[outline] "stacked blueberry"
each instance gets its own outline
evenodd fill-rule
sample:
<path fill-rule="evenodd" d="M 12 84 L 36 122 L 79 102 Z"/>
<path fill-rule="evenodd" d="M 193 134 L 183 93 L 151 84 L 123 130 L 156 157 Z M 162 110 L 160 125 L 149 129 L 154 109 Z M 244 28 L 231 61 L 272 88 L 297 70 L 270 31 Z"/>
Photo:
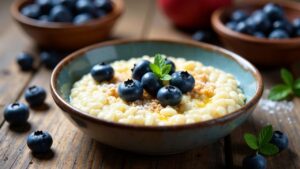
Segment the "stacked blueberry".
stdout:
<path fill-rule="evenodd" d="M 93 19 L 101 18 L 111 12 L 113 7 L 111 0 L 35 0 L 33 4 L 27 5 L 20 10 L 23 15 L 33 19 L 36 19 L 42 22 L 62 22 L 78 24 L 82 24 L 87 22 Z"/>
<path fill-rule="evenodd" d="M 286 18 L 283 8 L 276 4 L 272 3 L 267 3 L 263 8 L 253 12 L 252 14 L 249 14 L 244 11 L 240 10 L 236 10 L 231 14 L 230 21 L 226 23 L 226 26 L 231 29 L 238 32 L 251 35 L 260 38 L 278 39 L 282 39 L 296 37 L 300 37 L 300 18 L 295 19 L 292 23 Z"/>
<path fill-rule="evenodd" d="M 144 90 L 150 95 L 157 98 L 162 105 L 165 106 L 167 105 L 174 106 L 178 105 L 181 101 L 183 93 L 187 93 L 193 89 L 195 84 L 195 81 L 192 75 L 185 71 L 175 71 L 176 69 L 175 64 L 171 60 L 165 59 L 162 55 L 158 54 L 154 58 L 154 63 L 150 63 L 150 62 L 146 60 L 142 60 L 135 64 L 132 70 L 132 79 L 128 79 L 127 81 L 121 83 L 118 87 L 118 93 L 120 97 L 125 101 L 131 102 L 142 99 Z M 109 65 L 103 64 L 99 64 L 94 66 L 91 71 L 91 74 L 94 79 L 99 82 L 110 80 L 113 78 L 114 73 L 113 68 Z"/>

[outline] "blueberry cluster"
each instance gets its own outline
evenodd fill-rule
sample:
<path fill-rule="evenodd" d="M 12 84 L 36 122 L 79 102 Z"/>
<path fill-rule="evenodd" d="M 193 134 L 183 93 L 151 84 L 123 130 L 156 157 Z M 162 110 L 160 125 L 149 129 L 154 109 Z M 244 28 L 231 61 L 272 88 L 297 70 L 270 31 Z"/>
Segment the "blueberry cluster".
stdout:
<path fill-rule="evenodd" d="M 121 83 L 118 87 L 118 93 L 120 97 L 125 101 L 131 102 L 142 99 L 144 90 L 150 95 L 157 98 L 160 102 L 164 106 L 168 105 L 173 106 L 177 105 L 181 102 L 182 94 L 191 91 L 194 87 L 195 81 L 192 75 L 185 71 L 175 71 L 176 69 L 175 64 L 170 60 L 164 58 L 164 63 L 161 64 L 170 65 L 170 69 L 168 73 L 171 79 L 167 80 L 163 80 L 158 77 L 151 69 L 150 62 L 147 60 L 142 60 L 135 64 L 132 70 L 132 79 L 128 79 L 127 81 Z M 114 74 L 114 69 L 109 65 L 103 64 L 99 64 L 94 66 L 91 70 L 91 74 L 94 79 L 98 82 L 107 81 L 112 79 Z M 169 84 L 164 84 L 167 82 Z"/>
<path fill-rule="evenodd" d="M 281 39 L 296 37 L 300 37 L 300 17 L 291 22 L 286 18 L 283 8 L 276 4 L 272 3 L 268 3 L 261 9 L 257 10 L 250 14 L 246 12 L 241 10 L 237 10 L 232 13 L 229 22 L 226 23 L 226 27 L 238 32 L 254 36 L 258 38 Z"/>
<path fill-rule="evenodd" d="M 30 17 L 28 18 L 36 19 L 42 22 L 61 22 L 77 24 L 82 24 L 94 19 L 103 17 L 112 11 L 113 6 L 111 0 L 35 0 L 33 4 L 27 5 L 21 9 L 21 13 L 25 16 Z"/>

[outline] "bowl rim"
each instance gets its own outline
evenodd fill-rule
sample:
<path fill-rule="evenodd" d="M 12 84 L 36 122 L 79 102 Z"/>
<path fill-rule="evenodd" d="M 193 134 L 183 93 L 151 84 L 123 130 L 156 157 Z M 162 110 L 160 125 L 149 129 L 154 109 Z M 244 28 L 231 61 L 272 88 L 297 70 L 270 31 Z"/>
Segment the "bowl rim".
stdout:
<path fill-rule="evenodd" d="M 113 6 L 112 11 L 108 14 L 101 18 L 94 19 L 86 23 L 77 25 L 70 23 L 49 22 L 45 23 L 39 21 L 22 15 L 20 12 L 20 8 L 26 4 L 34 0 L 17 0 L 12 3 L 12 4 L 10 8 L 10 12 L 13 18 L 17 21 L 22 23 L 23 24 L 29 25 L 33 27 L 41 28 L 46 29 L 80 29 L 88 27 L 92 27 L 98 25 L 104 25 L 112 20 L 114 20 L 121 16 L 121 15 L 124 11 L 124 5 L 123 0 L 112 0 L 113 4 Z"/>
<path fill-rule="evenodd" d="M 249 62 L 245 59 L 234 53 L 220 47 L 198 42 L 193 42 L 186 40 L 182 41 L 178 41 L 161 39 L 130 39 L 126 40 L 114 40 L 96 44 L 86 47 L 76 51 L 69 55 L 65 58 L 57 65 L 53 71 L 51 76 L 50 83 L 51 94 L 54 100 L 58 106 L 68 114 L 72 115 L 79 116 L 84 119 L 94 123 L 100 124 L 108 127 L 121 128 L 140 130 L 154 131 L 161 130 L 180 130 L 190 128 L 195 128 L 200 127 L 205 128 L 214 125 L 223 125 L 227 122 L 238 117 L 242 114 L 246 113 L 246 111 L 254 107 L 258 102 L 262 95 L 263 91 L 263 83 L 262 78 L 258 70 Z M 93 49 L 100 48 L 100 47 L 116 45 L 134 43 L 149 43 L 149 42 L 172 43 L 183 45 L 193 46 L 198 48 L 202 48 L 208 50 L 219 53 L 239 64 L 242 68 L 246 70 L 251 72 L 255 79 L 258 85 L 255 94 L 251 100 L 239 109 L 231 113 L 221 117 L 202 122 L 198 122 L 189 124 L 178 125 L 158 126 L 149 126 L 139 125 L 125 124 L 114 122 L 107 121 L 93 116 L 86 113 L 72 106 L 59 95 L 57 91 L 57 85 L 56 81 L 59 74 L 65 65 L 69 64 L 73 60 L 79 57 L 82 57 L 84 53 Z"/>
<path fill-rule="evenodd" d="M 223 7 L 213 12 L 211 19 L 212 26 L 216 32 L 218 32 L 222 34 L 224 34 L 233 38 L 251 42 L 263 44 L 276 45 L 281 45 L 285 44 L 289 45 L 298 44 L 300 43 L 300 37 L 289 38 L 285 39 L 277 39 L 259 38 L 249 35 L 241 33 L 234 31 L 227 27 L 225 25 L 221 20 L 221 17 L 231 10 L 243 8 L 247 6 L 251 6 L 264 5 L 271 2 L 267 1 L 263 0 L 264 1 L 247 1 L 242 3 L 238 3 L 234 5 L 225 7 Z M 296 10 L 300 12 L 300 3 L 295 2 L 291 1 L 280 1 L 276 0 L 271 3 L 275 3 L 285 8 Z"/>

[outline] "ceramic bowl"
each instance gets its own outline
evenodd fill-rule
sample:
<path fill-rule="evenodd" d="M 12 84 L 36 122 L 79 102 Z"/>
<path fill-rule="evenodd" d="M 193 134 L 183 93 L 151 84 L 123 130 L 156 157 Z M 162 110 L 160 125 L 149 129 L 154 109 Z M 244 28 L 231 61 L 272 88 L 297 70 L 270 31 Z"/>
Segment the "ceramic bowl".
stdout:
<path fill-rule="evenodd" d="M 200 146 L 210 144 L 227 135 L 246 120 L 254 109 L 262 94 L 263 86 L 261 75 L 254 66 L 244 59 L 237 55 L 224 49 L 218 47 L 200 43 L 188 42 L 181 42 L 158 40 L 122 40 L 102 43 L 87 47 L 76 52 L 70 55 L 60 62 L 53 72 L 51 79 L 51 94 L 56 104 L 61 108 L 68 119 L 77 127 L 87 135 L 102 143 L 125 150 L 146 154 L 170 154 L 182 152 Z M 77 109 L 69 104 L 69 96 L 73 83 L 81 78 L 84 74 L 88 73 L 93 65 L 103 62 L 108 63 L 116 60 L 133 58 L 148 54 L 152 56 L 157 53 L 161 53 L 175 57 L 181 57 L 202 62 L 205 65 L 213 66 L 234 75 L 240 83 L 240 87 L 247 98 L 246 103 L 243 107 L 234 112 L 223 117 L 203 122 L 191 124 L 172 126 L 143 126 L 129 125 L 105 121 L 97 118 Z"/>
<path fill-rule="evenodd" d="M 79 25 L 75 25 L 70 23 L 55 23 L 53 22 L 43 23 L 37 20 L 26 17 L 21 14 L 20 11 L 24 6 L 33 3 L 33 0 L 17 0 L 19 1 L 14 1 L 11 7 L 11 14 L 14 19 L 21 27 L 28 36 L 39 46 L 43 48 L 47 48 L 61 50 L 65 51 L 70 50 L 78 49 L 83 47 L 89 45 L 99 42 L 108 38 L 116 22 L 121 15 L 123 8 L 123 0 L 113 0 L 113 10 L 107 15 L 102 18 L 93 20 L 87 23 Z"/>
<path fill-rule="evenodd" d="M 223 44 L 226 48 L 235 52 L 239 54 L 247 59 L 253 63 L 257 65 L 268 67 L 279 66 L 284 66 L 289 65 L 295 62 L 300 61 L 300 37 L 287 39 L 273 40 L 268 39 L 264 38 L 257 38 L 253 36 L 248 35 L 236 32 L 226 27 L 224 23 L 226 23 L 229 19 L 230 14 L 235 10 L 240 9 L 250 13 L 258 9 L 260 9 L 268 2 L 264 1 L 252 1 L 248 2 L 245 2 L 228 7 L 222 8 L 214 12 L 211 19 L 213 28 L 219 36 Z M 283 7 L 284 10 L 287 17 L 290 21 L 300 16 L 300 4 L 295 2 L 289 1 L 278 1 L 276 3 Z"/>

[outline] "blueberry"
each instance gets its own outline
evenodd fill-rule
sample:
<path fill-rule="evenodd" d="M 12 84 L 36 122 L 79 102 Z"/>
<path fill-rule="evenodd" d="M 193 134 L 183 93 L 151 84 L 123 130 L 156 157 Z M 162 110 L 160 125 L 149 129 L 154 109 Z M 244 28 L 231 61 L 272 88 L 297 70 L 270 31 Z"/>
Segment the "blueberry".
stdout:
<path fill-rule="evenodd" d="M 287 148 L 288 146 L 288 139 L 287 135 L 279 131 L 274 131 L 273 134 L 272 138 L 270 142 L 271 143 L 277 146 L 280 151 L 281 151 Z"/>
<path fill-rule="evenodd" d="M 56 22 L 71 22 L 72 20 L 72 14 L 70 10 L 64 6 L 62 5 L 57 5 L 55 6 L 51 9 L 49 17 L 51 21 Z"/>
<path fill-rule="evenodd" d="M 27 138 L 27 144 L 29 148 L 30 148 L 33 153 L 46 153 L 50 151 L 51 146 L 53 142 L 53 140 L 51 136 L 48 132 L 38 131 L 34 131 L 36 132 L 32 132 Z"/>
<path fill-rule="evenodd" d="M 111 12 L 113 8 L 113 6 L 111 0 L 95 0 L 94 3 L 97 8 L 106 12 L 107 13 Z"/>
<path fill-rule="evenodd" d="M 295 29 L 294 36 L 299 37 L 300 37 L 300 29 L 297 29 L 296 31 Z"/>
<path fill-rule="evenodd" d="M 242 33 L 247 34 L 251 33 L 251 29 L 250 28 L 246 23 L 247 22 L 239 22 L 236 27 L 235 31 Z"/>
<path fill-rule="evenodd" d="M 282 19 L 284 15 L 284 11 L 283 10 L 279 5 L 273 3 L 269 3 L 264 6 L 263 11 L 267 16 L 270 20 L 274 21 L 280 19 Z"/>
<path fill-rule="evenodd" d="M 101 10 L 97 9 L 99 10 L 95 10 L 94 13 L 94 17 L 99 18 L 101 18 L 107 15 L 107 13 L 105 11 Z"/>
<path fill-rule="evenodd" d="M 142 76 L 146 73 L 151 71 L 150 66 L 150 62 L 146 60 L 142 60 L 140 61 L 134 65 L 134 66 L 132 70 L 132 78 L 137 80 L 141 80 Z"/>
<path fill-rule="evenodd" d="M 278 29 L 273 31 L 269 34 L 269 38 L 272 39 L 280 39 L 289 38 L 289 35 L 286 31 Z"/>
<path fill-rule="evenodd" d="M 237 22 L 233 21 L 228 22 L 226 23 L 226 27 L 232 30 L 235 30 L 237 25 Z"/>
<path fill-rule="evenodd" d="M 122 100 L 130 102 L 135 101 L 141 99 L 143 95 L 143 88 L 140 82 L 136 80 L 128 80 L 124 82 L 119 84 L 118 89 L 118 93 Z"/>
<path fill-rule="evenodd" d="M 46 92 L 44 88 L 37 86 L 32 86 L 28 88 L 25 92 L 25 97 L 26 101 L 30 104 L 29 105 L 33 107 L 38 106 L 43 104 L 46 98 Z"/>
<path fill-rule="evenodd" d="M 155 97 L 156 97 L 158 90 L 163 86 L 161 81 L 155 74 L 151 72 L 146 72 L 148 73 L 144 74 L 141 80 L 141 83 L 144 89 L 151 95 Z"/>
<path fill-rule="evenodd" d="M 267 162 L 265 158 L 261 155 L 260 154 L 256 154 L 254 155 L 248 156 L 244 158 L 243 163 L 243 168 L 246 169 L 266 169 L 267 167 Z"/>
<path fill-rule="evenodd" d="M 62 58 L 61 57 L 57 52 L 51 51 L 44 51 L 40 53 L 40 57 L 42 62 L 46 67 L 47 68 L 51 70 L 55 68 L 55 66 L 59 63 Z"/>
<path fill-rule="evenodd" d="M 20 125 L 26 123 L 29 116 L 29 109 L 25 104 L 16 102 L 17 103 L 9 104 L 9 105 L 5 107 L 4 112 L 4 119 L 12 125 Z"/>
<path fill-rule="evenodd" d="M 286 20 L 276 20 L 278 21 L 274 21 L 273 24 L 273 30 L 277 29 L 281 29 L 286 31 L 287 33 L 291 34 L 293 32 L 293 28 L 292 24 L 291 24 Z"/>
<path fill-rule="evenodd" d="M 195 80 L 194 77 L 187 72 L 185 71 L 180 71 L 173 73 L 170 81 L 170 85 L 176 86 L 176 87 L 180 89 L 182 93 L 186 93 L 190 91 L 194 88 L 195 84 Z"/>
<path fill-rule="evenodd" d="M 68 8 L 68 9 L 72 11 L 73 8 L 75 8 L 76 0 L 60 0 L 60 2 L 59 3 L 64 6 Z"/>
<path fill-rule="evenodd" d="M 114 76 L 114 70 L 111 65 L 109 65 L 102 63 L 103 64 L 98 64 L 92 67 L 91 72 L 90 72 L 94 80 L 95 80 L 100 83 L 100 82 L 107 81 L 111 80 Z"/>
<path fill-rule="evenodd" d="M 240 10 L 237 10 L 233 12 L 231 16 L 231 20 L 234 21 L 239 22 L 244 20 L 248 17 L 246 13 L 244 11 Z"/>
<path fill-rule="evenodd" d="M 52 5 L 52 0 L 35 0 L 35 3 L 39 5 L 42 13 L 44 14 L 48 14 L 50 10 L 53 6 Z"/>
<path fill-rule="evenodd" d="M 38 20 L 42 22 L 50 22 L 50 19 L 47 15 L 43 15 L 39 17 Z"/>
<path fill-rule="evenodd" d="M 94 14 L 95 8 L 95 7 L 92 1 L 88 0 L 78 0 L 76 3 L 75 7 L 77 12 L 80 13 L 85 13 Z"/>
<path fill-rule="evenodd" d="M 265 38 L 266 37 L 264 33 L 262 32 L 254 32 L 253 35 L 254 36 L 258 38 Z"/>
<path fill-rule="evenodd" d="M 197 41 L 202 42 L 210 42 L 212 41 L 212 37 L 211 33 L 207 31 L 200 30 L 198 31 L 197 32 L 193 34 L 192 38 Z"/>
<path fill-rule="evenodd" d="M 173 74 L 175 72 L 176 68 L 176 67 L 173 61 L 169 60 L 170 59 L 165 59 L 165 64 L 170 64 L 171 65 L 171 69 L 169 73 L 169 74 Z"/>
<path fill-rule="evenodd" d="M 35 4 L 32 4 L 28 5 L 21 9 L 21 14 L 30 18 L 37 19 L 41 14 L 41 9 L 39 5 Z"/>
<path fill-rule="evenodd" d="M 182 92 L 178 88 L 174 86 L 169 85 L 164 87 L 163 87 L 159 90 L 157 94 L 157 98 L 162 105 L 164 106 L 171 105 L 169 106 L 174 106 L 178 105 L 181 101 L 182 97 Z"/>
<path fill-rule="evenodd" d="M 300 29 L 300 18 L 297 18 L 293 20 L 293 24 L 292 22 L 294 28 L 296 29 Z"/>
<path fill-rule="evenodd" d="M 24 52 L 20 53 L 17 57 L 17 62 L 21 69 L 25 71 L 33 69 L 33 64 L 34 60 L 33 58 L 30 54 Z"/>
<path fill-rule="evenodd" d="M 272 26 L 271 21 L 267 18 L 266 14 L 261 11 L 258 11 L 254 12 L 251 16 L 251 17 L 253 24 L 255 30 L 258 31 L 258 30 L 263 32 L 267 32 L 271 27 Z"/>
<path fill-rule="evenodd" d="M 87 22 L 88 22 L 94 18 L 89 14 L 87 13 L 81 13 L 83 14 L 78 14 L 78 15 L 74 17 L 73 22 L 74 24 L 78 25 L 83 24 Z"/>

